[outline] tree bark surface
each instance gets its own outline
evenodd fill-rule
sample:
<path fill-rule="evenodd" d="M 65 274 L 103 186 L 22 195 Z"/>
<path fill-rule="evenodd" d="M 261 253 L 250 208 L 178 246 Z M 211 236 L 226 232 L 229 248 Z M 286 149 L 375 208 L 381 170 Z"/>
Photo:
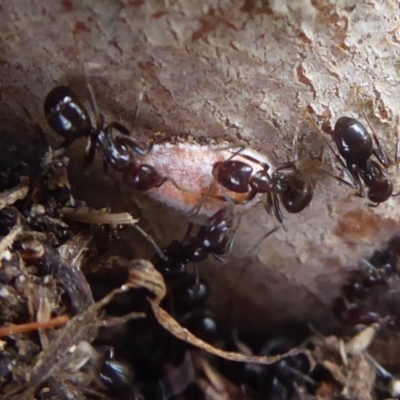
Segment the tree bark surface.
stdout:
<path fill-rule="evenodd" d="M 203 143 L 228 141 L 241 144 L 265 154 L 276 166 L 293 158 L 292 141 L 302 112 L 306 109 L 320 127 L 323 123 L 333 126 L 339 116 L 353 116 L 366 124 L 354 96 L 354 87 L 360 87 L 362 105 L 383 146 L 392 158 L 394 153 L 396 120 L 399 110 L 400 6 L 398 1 L 322 0 L 242 0 L 167 0 L 95 1 L 91 0 L 35 1 L 13 0 L 0 5 L 1 93 L 0 109 L 3 121 L 12 117 L 25 118 L 21 105 L 51 134 L 43 116 L 42 105 L 46 93 L 57 84 L 69 85 L 87 103 L 86 81 L 94 87 L 99 108 L 110 120 L 115 119 L 131 126 L 139 93 L 144 83 L 144 95 L 135 132 L 142 138 L 158 132 L 157 137 L 160 141 L 192 140 Z M 245 254 L 275 222 L 259 204 L 243 216 L 234 247 L 225 266 L 209 261 L 202 269 L 211 281 L 213 303 L 226 322 L 249 327 L 266 325 L 292 317 L 330 320 L 331 314 L 327 310 L 349 271 L 361 257 L 367 257 L 399 231 L 399 197 L 394 197 L 375 208 L 368 207 L 366 199 L 355 197 L 353 190 L 339 185 L 333 178 L 309 169 L 316 184 L 312 204 L 299 214 L 285 214 L 289 231 L 280 230 L 265 240 L 252 254 Z M 105 180 L 100 166 L 96 164 L 89 176 L 82 174 L 82 141 L 78 141 L 70 151 L 72 174 L 82 196 L 95 206 L 112 205 L 116 208 L 139 211 L 151 234 L 163 245 L 183 234 L 188 221 L 173 210 L 137 193 L 121 197 L 110 182 Z M 301 156 L 309 159 L 309 150 L 317 151 L 324 144 L 312 125 L 300 139 Z M 339 175 L 333 156 L 325 146 L 323 156 L 324 168 Z M 397 192 L 400 187 L 394 167 L 388 169 Z M 30 136 L 22 136 L 23 144 Z"/>

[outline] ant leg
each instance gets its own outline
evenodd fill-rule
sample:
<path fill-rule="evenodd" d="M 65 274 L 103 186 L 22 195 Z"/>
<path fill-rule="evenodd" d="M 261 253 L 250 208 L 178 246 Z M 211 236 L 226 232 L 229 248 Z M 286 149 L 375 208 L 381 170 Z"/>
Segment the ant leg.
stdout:
<path fill-rule="evenodd" d="M 286 162 L 275 169 L 274 172 L 275 174 L 275 172 L 287 169 L 292 169 L 296 171 L 297 171 L 297 169 L 296 165 L 292 162 Z"/>
<path fill-rule="evenodd" d="M 46 133 L 44 131 L 38 123 L 34 122 L 27 108 L 22 105 L 23 106 L 21 106 L 24 112 L 28 119 L 29 119 L 31 128 L 38 139 L 42 141 L 47 145 L 49 151 L 50 147 Z"/>
<path fill-rule="evenodd" d="M 358 169 L 354 170 L 352 166 L 349 163 L 349 171 L 354 174 L 354 176 L 356 180 L 359 191 L 359 197 L 364 197 L 365 195 L 365 194 Z"/>
<path fill-rule="evenodd" d="M 196 216 L 203 205 L 211 195 L 215 188 L 216 182 L 213 180 L 206 192 L 202 197 L 197 205 L 192 208 L 189 212 L 189 216 Z"/>
<path fill-rule="evenodd" d="M 92 86 L 90 83 L 87 83 L 87 87 L 89 94 L 90 102 L 92 110 L 96 116 L 99 114 L 97 103 Z"/>
<path fill-rule="evenodd" d="M 297 122 L 296 127 L 295 133 L 293 139 L 292 145 L 293 157 L 293 163 L 296 164 L 298 163 L 299 155 L 298 149 L 299 135 L 300 131 L 300 127 L 303 121 L 302 117 L 301 116 L 305 114 L 305 110 L 303 110 L 303 111 L 300 115 L 300 117 Z"/>
<path fill-rule="evenodd" d="M 171 182 L 178 190 L 189 193 L 198 195 L 201 194 L 200 192 L 180 186 L 173 178 L 169 177 L 164 177 L 162 183 L 159 185 L 156 186 L 159 187 L 167 181 Z"/>
<path fill-rule="evenodd" d="M 239 201 L 228 195 L 227 191 L 226 190 L 222 185 L 221 189 L 224 195 L 223 196 L 217 195 L 209 196 L 213 199 L 230 202 L 231 206 L 236 205 L 244 205 L 253 200 L 258 193 L 257 191 L 252 188 L 250 190 L 245 200 L 241 201 Z"/>
<path fill-rule="evenodd" d="M 237 230 L 240 224 L 243 213 L 238 217 L 238 218 L 235 224 L 235 227 L 232 234 L 231 232 L 228 240 L 226 244 L 227 252 L 226 250 L 226 255 L 232 250 L 233 244 L 236 238 Z M 215 256 L 222 262 L 226 262 L 226 259 L 224 260 L 219 256 L 214 255 L 216 254 L 212 254 Z M 231 215 L 233 219 L 233 213 L 231 209 Z"/>
<path fill-rule="evenodd" d="M 275 216 L 282 226 L 285 231 L 288 231 L 288 229 L 285 223 L 283 214 L 280 207 L 278 195 L 275 192 L 272 196 L 273 200 L 273 204 L 274 212 Z"/>
<path fill-rule="evenodd" d="M 386 153 L 383 149 L 368 117 L 365 112 L 363 107 L 361 103 L 360 94 L 360 88 L 361 87 L 357 86 L 355 88 L 357 104 L 359 109 L 367 123 L 372 133 L 373 138 L 376 146 L 376 149 L 373 150 L 373 152 L 382 165 L 386 168 L 387 168 L 394 163 L 390 161 L 389 160 Z"/>
<path fill-rule="evenodd" d="M 270 169 L 270 165 L 266 163 L 261 162 L 255 158 L 251 156 L 242 154 L 241 157 L 242 157 L 261 166 L 262 166 L 264 170 L 268 171 Z M 238 153 L 234 153 L 233 156 L 228 159 L 229 160 L 233 157 L 237 155 L 238 155 Z"/>
<path fill-rule="evenodd" d="M 211 151 L 215 151 L 213 152 L 222 151 L 228 151 L 232 149 L 239 149 L 233 153 L 233 154 L 229 159 L 229 160 L 233 158 L 235 156 L 239 154 L 245 150 L 245 146 L 243 145 L 231 145 L 224 147 L 220 148 L 216 148 Z"/>
<path fill-rule="evenodd" d="M 355 187 L 353 183 L 351 183 L 336 175 L 335 175 L 328 171 L 323 168 L 319 167 L 316 168 L 321 171 L 335 179 L 340 183 L 341 183 L 349 187 L 354 189 Z"/>
<path fill-rule="evenodd" d="M 132 139 L 123 137 L 119 137 L 119 143 L 131 149 L 137 154 L 140 156 L 147 156 L 151 151 L 153 147 L 154 143 L 154 139 L 151 139 L 147 149 L 144 149 L 137 144 Z M 107 125 L 106 129 L 115 129 L 121 133 L 126 134 L 130 134 L 126 127 L 125 127 L 117 122 L 111 122 L 111 123 Z M 119 128 L 123 128 L 122 130 Z"/>
<path fill-rule="evenodd" d="M 380 379 L 388 386 L 395 381 L 395 379 L 393 375 L 388 371 L 381 366 L 368 352 L 363 352 L 363 354 L 368 361 L 374 366 Z M 398 397 L 399 393 L 392 390 L 395 393 L 392 393 L 393 397 Z M 392 386 L 394 390 L 395 385 L 392 384 Z"/>
<path fill-rule="evenodd" d="M 193 230 L 194 226 L 194 223 L 192 222 L 190 222 L 187 229 L 183 239 L 182 242 L 186 242 L 188 239 Z M 195 217 L 200 209 L 198 209 L 194 215 Z"/>
<path fill-rule="evenodd" d="M 276 194 L 274 194 L 270 192 L 268 192 L 266 196 L 266 200 L 264 204 L 265 209 L 269 215 L 274 215 L 280 224 L 281 224 L 285 231 L 287 231 L 288 230 L 284 222 L 284 218 L 280 208 L 279 205 L 279 200 Z"/>
<path fill-rule="evenodd" d="M 214 258 L 218 261 L 222 263 L 226 263 L 227 259 L 219 255 L 212 253 L 211 254 L 213 258 Z"/>
<path fill-rule="evenodd" d="M 54 156 L 58 156 L 63 154 L 65 151 L 65 149 L 69 147 L 73 142 L 73 140 L 69 139 L 65 139 L 60 145 L 56 147 L 56 151 L 54 152 Z"/>
<path fill-rule="evenodd" d="M 303 115 L 304 119 L 310 123 L 316 130 L 320 136 L 327 145 L 331 151 L 334 155 L 336 160 L 342 167 L 346 172 L 349 177 L 355 181 L 351 174 L 351 172 L 349 176 L 348 168 L 348 167 L 337 152 L 335 151 L 333 147 L 327 139 L 323 136 L 321 131 L 317 125 L 313 120 L 308 114 L 304 113 Z"/>
<path fill-rule="evenodd" d="M 91 136 L 89 136 L 85 150 L 84 164 L 84 168 L 86 168 L 93 163 L 95 155 L 96 150 L 96 146 L 95 139 Z M 104 168 L 104 163 L 103 165 L 103 170 Z"/>
<path fill-rule="evenodd" d="M 90 103 L 91 105 L 92 110 L 94 113 L 96 118 L 96 122 L 97 130 L 101 130 L 104 125 L 104 118 L 99 111 L 96 99 L 94 93 L 93 89 L 90 83 L 87 83 L 87 88 L 89 92 Z"/>
<path fill-rule="evenodd" d="M 270 192 L 269 191 L 266 195 L 266 198 L 264 204 L 263 204 L 265 209 L 270 216 L 272 213 L 273 205 L 272 200 L 272 196 Z"/>

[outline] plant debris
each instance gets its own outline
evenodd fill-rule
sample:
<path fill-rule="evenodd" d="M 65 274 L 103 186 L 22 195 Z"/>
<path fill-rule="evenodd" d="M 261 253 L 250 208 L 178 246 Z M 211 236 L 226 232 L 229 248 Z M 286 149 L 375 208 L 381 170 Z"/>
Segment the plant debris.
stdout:
<path fill-rule="evenodd" d="M 165 253 L 139 225 L 139 221 L 128 213 L 114 213 L 109 210 L 94 210 L 74 197 L 67 173 L 68 159 L 47 154 L 39 170 L 29 174 L 26 167 L 8 171 L 7 179 L 2 179 L 0 196 L 0 397 L 11 400 L 52 399 L 139 399 L 189 399 L 232 400 L 271 399 L 275 400 L 313 399 L 372 400 L 399 396 L 397 377 L 381 365 L 387 361 L 391 370 L 397 361 L 379 358 L 387 342 L 381 338 L 382 333 L 390 336 L 390 346 L 397 348 L 399 336 L 394 329 L 390 334 L 388 319 L 379 319 L 358 331 L 353 330 L 325 337 L 309 328 L 301 334 L 267 337 L 262 342 L 242 337 L 239 330 L 230 331 L 218 326 L 212 315 L 197 298 L 207 286 L 201 276 L 185 273 L 179 278 L 163 275 L 151 260 L 128 257 L 120 252 L 121 239 L 118 233 L 121 226 L 132 227 L 153 245 L 156 257 L 164 262 L 169 261 Z M 357 275 L 358 280 L 372 279 L 370 272 Z M 386 280 L 395 273 L 385 274 L 377 269 Z"/>

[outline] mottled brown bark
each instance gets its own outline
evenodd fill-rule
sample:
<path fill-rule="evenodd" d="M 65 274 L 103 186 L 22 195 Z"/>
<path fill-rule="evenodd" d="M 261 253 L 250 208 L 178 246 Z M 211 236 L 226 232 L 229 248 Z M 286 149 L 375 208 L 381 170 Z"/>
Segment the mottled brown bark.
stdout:
<path fill-rule="evenodd" d="M 292 158 L 291 143 L 301 112 L 307 108 L 319 124 L 328 121 L 331 125 L 342 114 L 361 118 L 354 96 L 354 86 L 363 87 L 364 107 L 385 148 L 392 154 L 394 150 L 394 130 L 400 95 L 398 88 L 400 50 L 399 3 L 394 0 L 375 2 L 344 0 L 333 2 L 326 0 L 303 1 L 226 0 L 72 1 L 49 2 L 14 0 L 0 5 L 1 87 L 1 112 L 5 128 L 7 118 L 24 116 L 21 105 L 49 132 L 42 115 L 42 101 L 49 89 L 59 84 L 69 84 L 82 98 L 87 98 L 86 79 L 94 86 L 99 106 L 106 116 L 130 124 L 138 93 L 144 79 L 146 96 L 140 106 L 139 133 L 163 132 L 163 139 L 191 136 L 202 143 L 215 139 L 244 144 L 265 154 L 277 164 Z M 203 268 L 212 279 L 213 298 L 219 312 L 230 322 L 235 321 L 250 326 L 267 324 L 267 318 L 254 318 L 255 315 L 272 316 L 277 320 L 289 317 L 313 317 L 328 307 L 345 276 L 344 271 L 398 232 L 399 198 L 393 198 L 376 208 L 367 208 L 365 199 L 353 197 L 351 190 L 340 186 L 331 178 L 317 173 L 314 199 L 310 207 L 299 214 L 287 215 L 288 233 L 281 230 L 264 242 L 254 254 L 243 256 L 261 235 L 275 223 L 259 205 L 243 217 L 234 249 L 226 266 L 210 263 Z M 100 167 L 89 178 L 80 172 L 83 142 L 78 142 L 71 152 L 73 177 L 80 190 L 95 206 L 111 204 L 127 211 L 135 209 L 128 195 L 121 199 L 111 184 L 104 181 Z M 150 230 L 163 245 L 185 230 L 182 217 L 141 195 L 133 194 L 133 198 Z M 314 131 L 301 140 L 301 147 L 319 147 L 321 140 Z M 325 163 L 328 170 L 333 163 L 333 157 L 326 151 Z"/>

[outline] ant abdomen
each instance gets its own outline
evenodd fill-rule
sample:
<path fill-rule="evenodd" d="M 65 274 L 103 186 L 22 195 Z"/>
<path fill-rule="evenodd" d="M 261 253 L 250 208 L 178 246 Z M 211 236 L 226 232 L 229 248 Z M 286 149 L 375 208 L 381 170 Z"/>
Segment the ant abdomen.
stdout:
<path fill-rule="evenodd" d="M 48 123 L 55 132 L 69 141 L 73 141 L 82 136 L 89 136 L 92 130 L 92 127 L 88 113 L 73 91 L 67 87 L 60 86 L 51 90 L 46 97 L 44 104 L 44 112 Z"/>
<path fill-rule="evenodd" d="M 279 195 L 281 202 L 286 210 L 291 213 L 299 213 L 304 209 L 310 204 L 313 197 L 313 190 L 311 186 L 307 184 L 302 180 L 297 180 L 297 184 L 290 187 L 284 192 Z"/>
<path fill-rule="evenodd" d="M 334 128 L 334 139 L 339 152 L 345 160 L 351 164 L 358 164 L 363 162 L 371 156 L 373 149 L 373 142 L 371 137 L 366 128 L 356 119 L 349 117 L 340 117 L 337 121 Z"/>
<path fill-rule="evenodd" d="M 393 190 L 393 185 L 391 181 L 386 177 L 382 169 L 377 162 L 371 160 L 367 160 L 365 164 L 361 167 L 357 169 L 358 173 L 365 184 L 368 188 L 368 192 L 367 195 L 369 200 L 374 204 L 378 204 L 387 200 L 392 196 Z"/>
<path fill-rule="evenodd" d="M 130 166 L 124 169 L 123 174 L 124 181 L 133 189 L 137 190 L 146 191 L 152 189 L 152 188 L 161 186 L 165 182 L 165 178 L 162 177 L 152 166 L 145 164 L 138 166 L 131 164 Z"/>
<path fill-rule="evenodd" d="M 391 181 L 387 179 L 382 180 L 375 183 L 369 188 L 368 193 L 368 198 L 372 203 L 377 204 L 384 202 L 389 199 L 392 195 L 393 191 L 393 185 Z"/>

